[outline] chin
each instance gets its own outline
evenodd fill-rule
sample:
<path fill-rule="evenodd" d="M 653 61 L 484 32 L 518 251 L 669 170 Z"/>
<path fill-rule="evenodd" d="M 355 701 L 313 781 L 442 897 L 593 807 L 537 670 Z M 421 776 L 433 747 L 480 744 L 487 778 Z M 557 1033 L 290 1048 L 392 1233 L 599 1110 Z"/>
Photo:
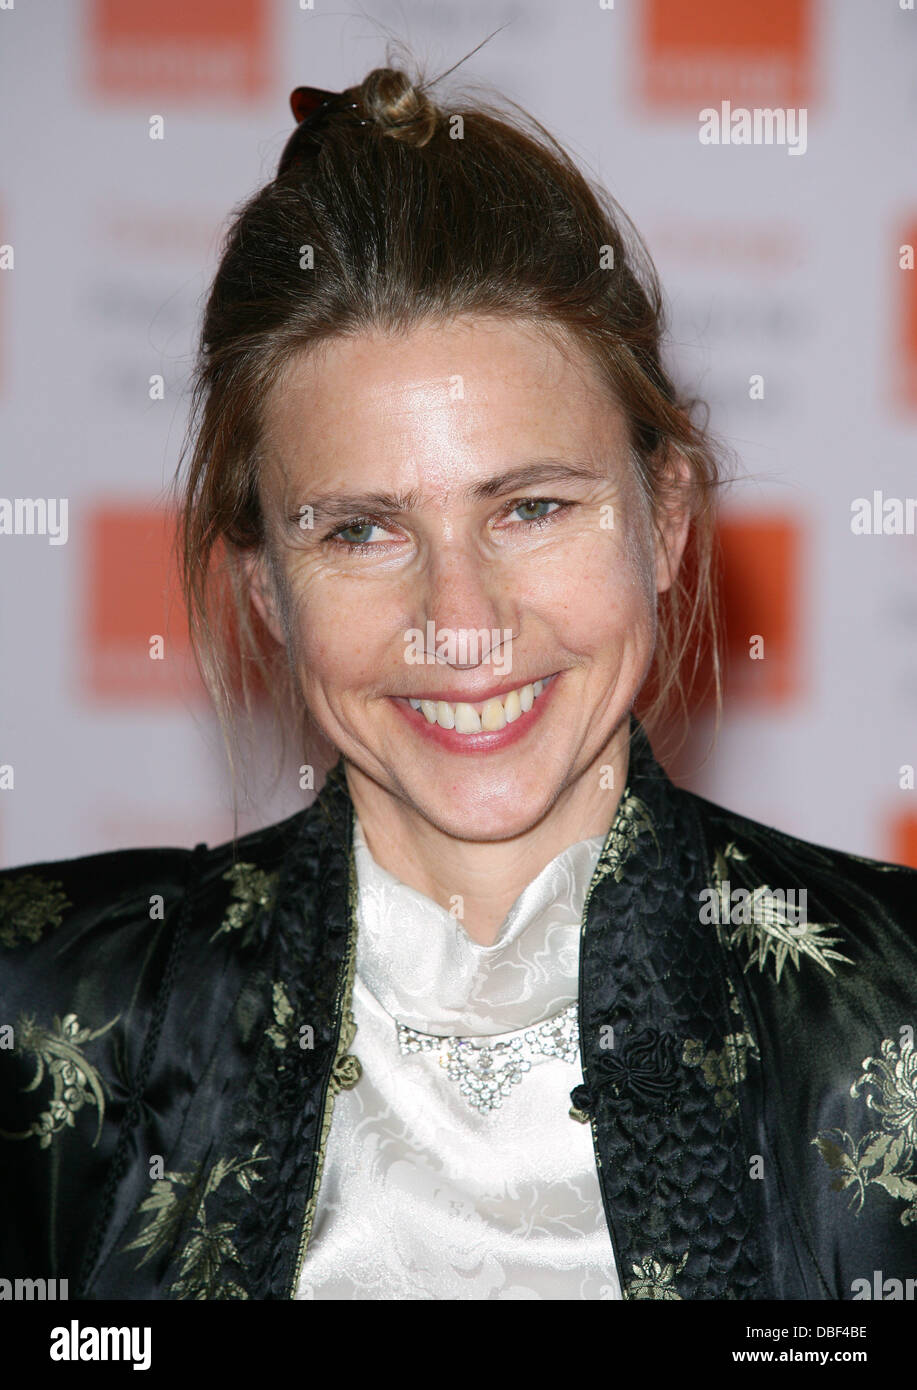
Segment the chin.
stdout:
<path fill-rule="evenodd" d="M 496 791 L 487 785 L 486 775 L 480 778 L 454 779 L 452 787 L 444 789 L 442 795 L 430 795 L 429 787 L 425 788 L 425 795 L 408 797 L 415 811 L 443 832 L 457 839 L 478 842 L 505 840 L 523 834 L 538 824 L 547 813 L 562 788 L 559 780 L 557 785 L 541 776 L 537 785 L 530 787 L 505 787 Z"/>

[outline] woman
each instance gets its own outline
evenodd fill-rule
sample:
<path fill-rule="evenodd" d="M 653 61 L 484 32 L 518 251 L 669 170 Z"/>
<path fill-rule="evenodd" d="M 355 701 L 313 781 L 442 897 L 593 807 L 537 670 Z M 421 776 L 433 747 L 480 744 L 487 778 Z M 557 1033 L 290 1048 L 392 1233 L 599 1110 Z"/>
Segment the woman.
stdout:
<path fill-rule="evenodd" d="M 146 1298 L 306 1298 L 851 1299 L 875 1273 L 899 1281 L 915 1274 L 917 1087 L 913 871 L 809 845 L 673 787 L 647 739 L 714 616 L 709 581 L 717 455 L 660 364 L 661 297 L 652 267 L 619 209 L 591 188 L 545 132 L 486 109 L 441 109 L 402 72 L 380 68 L 342 95 L 296 89 L 296 126 L 274 179 L 235 216 L 206 310 L 182 515 L 186 590 L 201 659 L 226 719 L 234 651 L 338 756 L 314 804 L 285 822 L 214 849 L 121 852 L 23 868 L 0 878 L 5 1010 L 16 1046 L 1 1051 L 6 1265 L 71 1280 L 71 1296 Z"/>

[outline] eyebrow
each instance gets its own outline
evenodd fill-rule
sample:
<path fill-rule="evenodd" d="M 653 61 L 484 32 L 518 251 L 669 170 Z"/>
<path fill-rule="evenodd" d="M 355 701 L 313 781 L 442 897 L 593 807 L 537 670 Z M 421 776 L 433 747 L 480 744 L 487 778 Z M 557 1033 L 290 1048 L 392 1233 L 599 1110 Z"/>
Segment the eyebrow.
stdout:
<path fill-rule="evenodd" d="M 607 475 L 593 464 L 586 462 L 546 459 L 527 463 L 469 485 L 463 493 L 464 500 L 472 502 L 487 500 L 513 491 L 519 492 L 547 482 L 596 481 L 607 479 Z M 310 500 L 314 521 L 322 523 L 348 519 L 366 512 L 393 515 L 409 512 L 417 506 L 421 497 L 420 489 L 414 488 L 405 493 L 378 492 L 355 494 L 330 493 L 317 496 Z"/>

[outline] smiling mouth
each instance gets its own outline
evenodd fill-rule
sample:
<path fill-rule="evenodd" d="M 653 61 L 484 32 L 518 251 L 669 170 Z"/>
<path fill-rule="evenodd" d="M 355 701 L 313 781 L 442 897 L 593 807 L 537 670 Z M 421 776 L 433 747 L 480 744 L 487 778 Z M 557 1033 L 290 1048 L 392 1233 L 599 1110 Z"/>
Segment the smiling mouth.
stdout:
<path fill-rule="evenodd" d="M 476 702 L 455 702 L 414 698 L 408 698 L 406 702 L 423 716 L 427 722 L 457 733 L 468 735 L 499 731 L 532 709 L 534 703 L 556 677 L 556 673 L 512 690 L 503 695 Z"/>

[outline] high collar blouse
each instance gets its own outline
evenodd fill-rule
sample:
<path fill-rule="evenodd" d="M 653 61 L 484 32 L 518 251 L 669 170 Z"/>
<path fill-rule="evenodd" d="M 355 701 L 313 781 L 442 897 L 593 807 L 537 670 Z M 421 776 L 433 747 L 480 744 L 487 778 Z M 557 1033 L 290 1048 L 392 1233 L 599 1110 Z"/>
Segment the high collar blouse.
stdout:
<path fill-rule="evenodd" d="M 577 1014 L 580 924 L 585 898 L 605 838 L 599 835 L 568 846 L 520 893 L 491 946 L 473 942 L 457 917 L 377 864 L 354 815 L 354 851 L 358 885 L 356 974 L 352 1002 L 362 1074 L 355 1087 L 337 1094 L 312 1233 L 297 1293 L 301 1299 L 614 1299 L 622 1296 L 601 1199 L 590 1127 L 571 1119 L 570 1092 L 581 1082 Z"/>

